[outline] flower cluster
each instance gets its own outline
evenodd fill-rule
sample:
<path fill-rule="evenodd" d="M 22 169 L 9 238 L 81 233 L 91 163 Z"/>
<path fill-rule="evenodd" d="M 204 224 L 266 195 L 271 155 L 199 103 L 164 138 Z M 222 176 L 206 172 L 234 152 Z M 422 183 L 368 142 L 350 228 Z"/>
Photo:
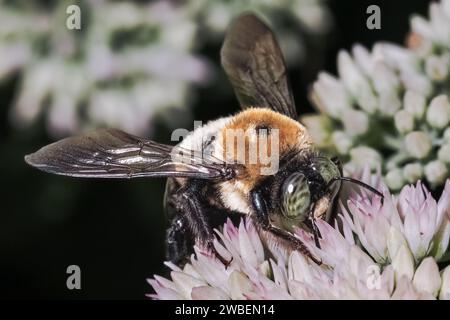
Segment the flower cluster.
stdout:
<path fill-rule="evenodd" d="M 351 53 L 344 51 L 339 52 L 337 60 L 338 77 L 322 72 L 312 87 L 310 98 L 321 114 L 304 116 L 303 121 L 308 127 L 320 148 L 341 155 L 349 172 L 353 172 L 356 168 L 368 164 L 373 168 L 382 167 L 386 182 L 391 190 L 397 191 L 407 183 L 412 183 L 422 179 L 427 181 L 432 187 L 441 186 L 449 175 L 450 165 L 450 105 L 449 100 L 450 88 L 449 84 L 450 58 L 450 0 L 444 0 L 440 3 L 431 3 L 430 8 L 430 21 L 418 16 L 412 18 L 411 23 L 412 31 L 408 39 L 408 48 L 388 43 L 376 43 L 370 52 L 359 44 L 352 47 Z"/>
<path fill-rule="evenodd" d="M 314 41 L 319 42 L 324 40 L 322 37 L 328 33 L 332 23 L 332 18 L 330 13 L 324 4 L 327 0 L 268 0 L 264 1 L 244 0 L 219 0 L 215 1 L 201 0 L 187 1 L 188 9 L 197 16 L 196 20 L 200 22 L 202 31 L 207 33 L 208 38 L 215 39 L 218 43 L 222 42 L 225 31 L 233 19 L 243 12 L 250 11 L 257 14 L 268 22 L 274 30 L 288 64 L 300 62 L 304 61 L 306 49 L 310 50 L 312 48 L 305 48 L 303 36 L 311 35 L 310 41 Z M 285 25 L 288 20 L 299 22 L 300 28 L 296 25 L 294 27 Z M 302 29 L 303 33 L 299 34 L 298 29 Z"/>
<path fill-rule="evenodd" d="M 17 70 L 21 70 L 23 74 L 12 112 L 14 123 L 21 125 L 32 123 L 45 109 L 48 128 L 53 135 L 61 135 L 82 130 L 84 126 L 105 124 L 123 129 L 133 133 L 144 133 L 148 128 L 150 119 L 160 110 L 167 107 L 180 107 L 185 103 L 189 84 L 205 82 L 209 76 L 208 63 L 192 54 L 192 44 L 196 35 L 196 25 L 190 20 L 188 15 L 168 1 L 159 1 L 148 4 L 141 4 L 130 2 L 113 2 L 101 0 L 87 0 L 80 5 L 81 30 L 71 30 L 65 26 L 68 15 L 65 10 L 73 3 L 69 1 L 59 1 L 53 6 L 46 8 L 36 5 L 0 4 L 0 79 L 7 77 Z"/>
<path fill-rule="evenodd" d="M 318 265 L 305 256 L 296 251 L 289 254 L 273 246 L 265 247 L 250 220 L 242 221 L 237 228 L 229 221 L 224 226 L 222 231 L 217 233 L 221 241 L 216 241 L 215 247 L 224 258 L 232 260 L 227 268 L 209 253 L 195 246 L 195 253 L 182 269 L 168 262 L 171 280 L 158 276 L 148 280 L 155 292 L 148 297 L 159 299 L 436 299 L 450 299 L 450 266 L 445 261 L 450 235 L 450 179 L 446 184 L 440 200 L 436 201 L 420 182 L 414 185 L 404 187 L 398 197 L 389 194 L 388 189 L 367 171 L 362 179 L 384 190 L 384 200 L 352 191 L 346 204 L 342 204 L 339 217 L 333 226 L 322 220 L 317 221 L 321 236 L 319 249 L 309 233 L 299 230 L 295 233 L 308 247 L 313 254 L 321 259 L 322 264 Z"/>
<path fill-rule="evenodd" d="M 261 13 L 272 20 L 268 12 L 276 12 L 279 17 L 289 15 L 303 23 L 308 31 L 322 33 L 327 29 L 329 19 L 325 19 L 326 11 L 322 0 L 266 1 L 260 4 L 253 1 L 181 1 L 160 0 L 147 3 L 128 1 L 87 0 L 80 3 L 81 30 L 70 30 L 65 25 L 71 11 L 66 11 L 73 1 L 59 1 L 55 2 L 39 1 L 32 3 L 25 1 L 10 2 L 0 1 L 0 81 L 9 78 L 18 71 L 22 73 L 11 114 L 14 125 L 24 126 L 32 123 L 44 113 L 48 129 L 52 135 L 59 136 L 87 129 L 92 126 L 104 125 L 120 128 L 131 133 L 146 134 L 155 115 L 162 114 L 166 119 L 171 113 L 160 113 L 171 107 L 189 116 L 188 106 L 192 101 L 192 84 L 205 85 L 213 80 L 214 68 L 208 59 L 198 54 L 204 43 L 216 38 L 222 41 L 226 27 L 232 19 L 242 11 L 250 9 Z M 299 37 L 283 31 L 280 38 L 292 61 L 298 62 L 304 49 Z M 169 123 L 174 127 L 180 124 L 175 121 L 184 117 L 178 116 Z"/>

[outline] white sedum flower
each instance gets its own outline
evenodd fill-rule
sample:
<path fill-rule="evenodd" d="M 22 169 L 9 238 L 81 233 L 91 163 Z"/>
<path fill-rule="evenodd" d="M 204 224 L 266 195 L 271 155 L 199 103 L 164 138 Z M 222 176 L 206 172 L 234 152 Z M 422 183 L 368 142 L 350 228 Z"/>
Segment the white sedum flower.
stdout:
<path fill-rule="evenodd" d="M 65 29 L 66 9 L 70 3 L 61 0 L 45 9 L 37 2 L 26 6 L 20 4 L 1 2 L 0 7 L 0 81 L 19 71 L 23 72 L 11 112 L 11 119 L 16 126 L 27 126 L 36 121 L 41 114 L 45 115 L 47 127 L 50 134 L 60 136 L 85 130 L 92 126 L 105 125 L 117 127 L 138 134 L 148 133 L 150 123 L 155 115 L 170 107 L 184 108 L 187 96 L 187 88 L 194 84 L 201 84 L 210 79 L 211 72 L 209 64 L 203 59 L 194 54 L 192 44 L 196 38 L 196 26 L 181 8 L 168 1 L 156 1 L 151 3 L 113 2 L 102 0 L 88 0 L 79 5 L 82 13 L 81 30 Z M 144 99 L 141 91 L 144 86 L 150 90 Z M 114 103 L 106 105 L 97 105 L 97 101 Z"/>
<path fill-rule="evenodd" d="M 405 136 L 405 148 L 408 153 L 413 157 L 417 159 L 421 159 L 427 157 L 430 152 L 432 148 L 432 142 L 430 138 L 426 133 L 419 131 L 415 131 L 410 133 Z"/>
<path fill-rule="evenodd" d="M 171 271 L 170 280 L 157 276 L 149 281 L 155 291 L 150 297 L 160 299 L 362 299 L 450 299 L 450 266 L 438 269 L 449 262 L 438 263 L 448 249 L 450 234 L 450 180 L 448 180 L 438 203 L 421 183 L 403 188 L 398 197 L 388 193 L 387 188 L 366 170 L 361 179 L 367 183 L 373 182 L 377 188 L 384 191 L 384 201 L 370 195 L 351 192 L 346 204 L 342 203 L 337 223 L 331 225 L 322 220 L 316 221 L 321 235 L 319 249 L 310 233 L 297 229 L 296 234 L 308 247 L 313 254 L 321 259 L 322 264 L 318 265 L 307 257 L 295 251 L 289 254 L 272 246 L 266 249 L 250 219 L 243 221 L 236 228 L 229 220 L 224 226 L 222 232 L 216 231 L 220 240 L 215 242 L 216 249 L 226 259 L 233 259 L 227 268 L 209 253 L 196 246 L 190 262 L 182 269 L 167 262 Z"/>
<path fill-rule="evenodd" d="M 450 176 L 450 158 L 447 146 L 450 141 L 450 105 L 449 101 L 450 89 L 448 85 L 450 78 L 450 15 L 448 11 L 450 0 L 444 0 L 430 4 L 430 19 L 416 16 L 411 19 L 411 33 L 408 38 L 408 47 L 382 42 L 375 43 L 371 51 L 356 43 L 350 52 L 340 51 L 337 58 L 338 78 L 328 74 L 326 79 L 333 79 L 334 90 L 330 84 L 325 89 L 323 73 L 313 85 L 310 94 L 311 100 L 322 116 L 331 118 L 329 125 L 321 136 L 332 137 L 334 131 L 340 132 L 339 137 L 352 136 L 350 148 L 348 143 L 340 143 L 339 139 L 328 139 L 316 142 L 318 147 L 329 153 L 340 155 L 345 168 L 354 171 L 366 164 L 362 161 L 354 161 L 353 150 L 360 147 L 372 149 L 379 154 L 379 162 L 371 168 L 380 168 L 391 190 L 399 190 L 404 181 L 414 182 L 423 177 L 433 188 L 442 187 L 442 183 Z M 338 97 L 336 88 L 342 83 L 346 90 L 339 89 L 340 95 L 348 102 L 344 105 Z M 416 165 L 405 169 L 408 164 Z M 399 170 L 403 171 L 402 178 Z"/>
<path fill-rule="evenodd" d="M 195 87 L 212 83 L 214 71 L 210 61 L 198 54 L 205 44 L 222 40 L 226 29 L 234 17 L 250 9 L 273 23 L 288 62 L 292 64 L 301 63 L 305 55 L 305 39 L 310 36 L 320 37 L 325 36 L 330 27 L 330 17 L 323 0 L 291 1 L 268 0 L 259 2 L 251 0 L 215 1 L 198 0 L 178 1 L 122 1 L 88 0 L 78 3 L 82 13 L 81 30 L 65 29 L 66 9 L 72 2 L 65 0 L 43 5 L 41 0 L 24 5 L 24 1 L 0 1 L 0 81 L 9 78 L 17 72 L 21 73 L 20 81 L 12 107 L 11 120 L 18 127 L 30 125 L 44 115 L 49 133 L 55 136 L 62 136 L 104 125 L 120 128 L 134 134 L 143 135 L 149 133 L 153 119 L 160 115 L 165 119 L 171 114 L 167 109 L 174 109 L 188 115 Z M 282 22 L 286 19 L 296 22 L 304 32 L 296 34 Z M 170 125 L 177 126 L 172 119 Z"/>
<path fill-rule="evenodd" d="M 434 185 L 439 185 L 443 183 L 448 175 L 448 170 L 446 165 L 442 162 L 438 160 L 433 160 L 426 165 L 424 169 L 425 175 L 425 176 L 430 183 Z"/>
<path fill-rule="evenodd" d="M 405 110 L 401 110 L 397 112 L 396 111 L 394 118 L 395 126 L 398 131 L 403 134 L 407 133 L 413 130 L 414 126 L 414 116 L 409 112 Z"/>
<path fill-rule="evenodd" d="M 447 125 L 450 121 L 450 104 L 446 95 L 439 95 L 431 101 L 427 111 L 426 117 L 427 121 L 431 126 L 435 128 L 440 129 L 446 128 Z"/>

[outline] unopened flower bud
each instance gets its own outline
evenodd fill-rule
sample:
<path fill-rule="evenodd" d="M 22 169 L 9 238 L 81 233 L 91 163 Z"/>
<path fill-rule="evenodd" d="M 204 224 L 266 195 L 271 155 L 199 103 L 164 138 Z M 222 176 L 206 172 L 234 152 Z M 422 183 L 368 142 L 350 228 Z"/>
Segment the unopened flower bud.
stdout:
<path fill-rule="evenodd" d="M 386 182 L 388 186 L 391 190 L 400 190 L 404 184 L 404 180 L 402 172 L 403 171 L 397 168 L 396 168 L 391 170 L 386 174 L 385 179 Z"/>
<path fill-rule="evenodd" d="M 448 174 L 448 171 L 446 165 L 442 162 L 438 160 L 435 160 L 430 162 L 426 165 L 424 169 L 425 175 L 427 179 L 431 184 L 436 185 L 437 185 L 444 182 Z"/>
<path fill-rule="evenodd" d="M 395 125 L 398 131 L 403 134 L 412 131 L 414 127 L 414 118 L 411 113 L 405 110 L 401 110 L 397 111 L 394 117 L 394 119 Z"/>
<path fill-rule="evenodd" d="M 448 143 L 443 145 L 442 145 L 438 151 L 438 159 L 446 163 L 450 163 L 450 143 Z"/>
<path fill-rule="evenodd" d="M 401 102 L 395 91 L 386 91 L 388 92 L 384 92 L 380 93 L 379 102 L 379 109 L 382 114 L 390 117 L 394 115 L 396 111 L 400 109 L 401 105 Z"/>
<path fill-rule="evenodd" d="M 441 287 L 439 295 L 439 299 L 442 300 L 450 300 L 450 266 L 448 266 L 442 271 L 441 278 L 442 280 Z"/>
<path fill-rule="evenodd" d="M 432 55 L 428 57 L 427 56 L 425 63 L 425 69 L 428 76 L 435 81 L 442 81 L 446 79 L 448 74 L 449 68 L 449 57 L 446 55 L 440 56 Z"/>
<path fill-rule="evenodd" d="M 356 136 L 365 134 L 369 128 L 369 117 L 365 112 L 357 110 L 352 109 L 348 109 L 343 112 L 341 120 L 344 126 L 346 133 L 352 136 Z"/>
<path fill-rule="evenodd" d="M 395 91 L 399 88 L 399 80 L 395 72 L 390 68 L 382 61 L 378 61 L 375 65 L 373 71 L 372 78 L 375 89 L 379 93 Z"/>
<path fill-rule="evenodd" d="M 375 64 L 375 62 L 370 52 L 363 46 L 359 44 L 355 44 L 352 48 L 352 53 L 355 61 L 358 67 L 363 71 L 366 76 L 370 76 L 374 68 Z"/>
<path fill-rule="evenodd" d="M 416 288 L 420 291 L 427 292 L 436 297 L 439 291 L 441 284 L 441 280 L 438 266 L 435 261 L 432 257 L 426 257 L 421 263 L 418 267 L 416 271 L 413 279 L 413 283 Z"/>
<path fill-rule="evenodd" d="M 404 106 L 404 109 L 407 111 L 417 119 L 421 119 L 424 113 L 425 109 L 425 103 L 426 105 L 425 97 L 419 93 L 414 91 L 409 90 L 405 93 L 403 102 Z"/>
<path fill-rule="evenodd" d="M 446 143 L 450 143 L 450 127 L 448 128 L 446 128 L 443 134 L 443 138 Z"/>
<path fill-rule="evenodd" d="M 414 131 L 407 134 L 405 138 L 405 146 L 408 153 L 415 158 L 420 159 L 424 158 L 428 155 L 432 148 L 432 144 L 430 139 L 428 135 L 423 132 L 419 131 Z"/>
<path fill-rule="evenodd" d="M 433 90 L 433 86 L 431 81 L 426 75 L 422 74 L 417 71 L 413 70 L 402 70 L 400 76 L 401 79 L 406 89 L 414 91 L 419 93 L 427 97 Z"/>
<path fill-rule="evenodd" d="M 326 146 L 328 142 L 330 136 L 331 126 L 331 122 L 329 118 L 323 115 L 306 115 L 301 118 L 301 122 L 306 126 L 311 137 L 315 144 L 319 146 Z"/>
<path fill-rule="evenodd" d="M 375 111 L 377 104 L 376 99 L 373 93 L 370 85 L 368 81 L 359 69 L 348 52 L 344 51 L 340 51 L 338 55 L 337 63 L 338 71 L 339 75 L 348 91 L 356 98 L 357 102 L 361 108 L 367 112 L 372 113 Z"/>
<path fill-rule="evenodd" d="M 245 296 L 244 296 L 247 292 L 251 291 L 251 283 L 249 279 L 242 273 L 236 270 L 231 273 L 231 274 L 228 279 L 228 286 L 229 284 L 231 298 L 235 300 L 240 300 L 245 298 Z"/>
<path fill-rule="evenodd" d="M 407 244 L 406 239 L 405 239 L 403 234 L 396 228 L 394 226 L 390 226 L 387 244 L 389 255 L 392 261 L 397 254 L 398 250 L 403 246 L 407 246 Z"/>
<path fill-rule="evenodd" d="M 351 147 L 352 147 L 353 143 L 352 139 L 344 132 L 339 130 L 334 132 L 333 131 L 331 138 L 334 145 L 335 145 L 336 149 L 339 154 L 347 154 Z"/>
<path fill-rule="evenodd" d="M 442 129 L 446 127 L 450 120 L 450 104 L 446 95 L 440 95 L 434 98 L 433 98 L 431 102 L 427 111 L 426 118 L 428 123 L 433 127 L 438 129 Z"/>
<path fill-rule="evenodd" d="M 403 169 L 403 175 L 405 179 L 406 179 L 408 183 L 413 183 L 417 181 L 422 178 L 423 174 L 423 168 L 421 164 L 419 163 L 412 163 L 405 165 Z"/>
<path fill-rule="evenodd" d="M 392 261 L 392 265 L 394 269 L 396 281 L 398 281 L 402 276 L 406 276 L 410 281 L 413 277 L 414 273 L 414 260 L 412 255 L 410 251 L 406 245 L 402 245 L 398 250 L 395 256 Z"/>
<path fill-rule="evenodd" d="M 317 81 L 313 84 L 312 99 L 321 112 L 329 115 L 334 118 L 339 117 L 344 109 L 350 108 L 349 99 L 344 86 L 340 81 L 331 75 L 323 72 L 320 73 Z"/>
<path fill-rule="evenodd" d="M 380 165 L 382 157 L 377 151 L 369 147 L 365 146 L 360 146 L 354 148 L 350 150 L 351 162 L 357 166 L 361 168 L 368 166 L 373 170 L 377 168 Z"/>

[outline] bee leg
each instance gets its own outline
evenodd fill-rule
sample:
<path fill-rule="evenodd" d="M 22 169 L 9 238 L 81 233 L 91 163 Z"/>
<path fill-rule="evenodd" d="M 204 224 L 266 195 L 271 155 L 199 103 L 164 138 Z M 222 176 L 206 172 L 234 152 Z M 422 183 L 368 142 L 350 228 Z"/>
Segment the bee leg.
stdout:
<path fill-rule="evenodd" d="M 317 226 L 315 222 L 315 218 L 313 217 L 311 217 L 311 222 L 312 232 L 314 239 L 316 247 L 321 248 L 319 240 L 320 236 L 320 233 Z"/>
<path fill-rule="evenodd" d="M 217 251 L 213 245 L 215 237 L 213 229 L 204 210 L 203 210 L 201 201 L 199 200 L 199 196 L 202 192 L 204 181 L 190 181 L 187 187 L 181 193 L 180 204 L 183 208 L 184 216 L 186 219 L 192 235 L 193 235 L 204 245 L 227 267 L 231 262 L 222 257 Z"/>
<path fill-rule="evenodd" d="M 167 259 L 177 265 L 181 265 L 187 258 L 191 248 L 192 248 L 192 237 L 188 228 L 186 221 L 182 215 L 177 215 L 172 218 L 170 227 L 167 229 L 166 238 L 166 255 Z"/>
<path fill-rule="evenodd" d="M 319 238 L 320 238 L 320 234 L 319 230 L 315 221 L 316 220 L 314 216 L 315 206 L 315 202 L 312 206 L 311 210 L 309 212 L 309 218 L 311 226 L 311 228 L 315 243 L 316 247 L 321 248 Z"/>
<path fill-rule="evenodd" d="M 256 214 L 256 220 L 259 225 L 263 229 L 284 240 L 294 245 L 295 249 L 299 251 L 308 257 L 316 263 L 320 265 L 322 262 L 321 260 L 313 256 L 313 255 L 302 241 L 290 233 L 284 230 L 277 227 L 273 226 L 270 222 L 267 209 L 266 204 L 259 191 L 252 191 L 251 194 L 252 203 Z"/>

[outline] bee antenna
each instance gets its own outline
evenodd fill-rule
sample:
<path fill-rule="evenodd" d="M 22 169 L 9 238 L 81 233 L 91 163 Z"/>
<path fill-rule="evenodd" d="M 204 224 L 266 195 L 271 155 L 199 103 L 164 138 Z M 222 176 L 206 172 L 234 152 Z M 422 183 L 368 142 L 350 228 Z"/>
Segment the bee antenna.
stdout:
<path fill-rule="evenodd" d="M 358 185 L 371 192 L 381 197 L 382 201 L 384 200 L 384 196 L 383 193 L 369 185 L 359 180 L 347 177 L 338 177 L 340 178 L 335 178 L 331 180 L 328 184 L 328 189 L 334 182 L 339 181 L 344 181 L 352 183 Z"/>

